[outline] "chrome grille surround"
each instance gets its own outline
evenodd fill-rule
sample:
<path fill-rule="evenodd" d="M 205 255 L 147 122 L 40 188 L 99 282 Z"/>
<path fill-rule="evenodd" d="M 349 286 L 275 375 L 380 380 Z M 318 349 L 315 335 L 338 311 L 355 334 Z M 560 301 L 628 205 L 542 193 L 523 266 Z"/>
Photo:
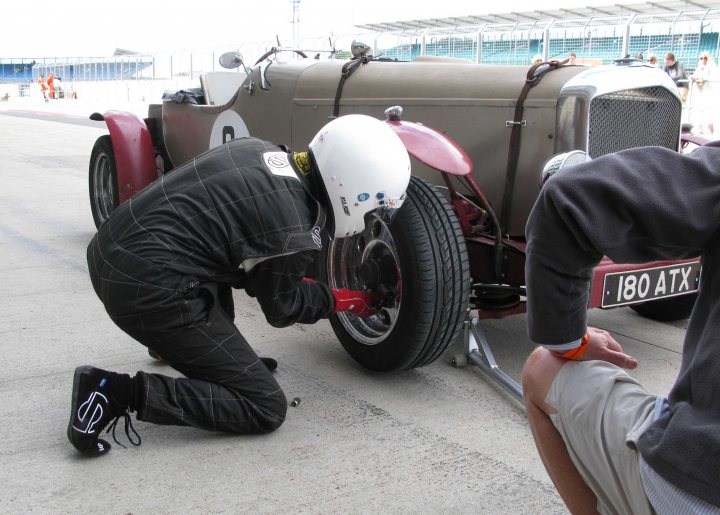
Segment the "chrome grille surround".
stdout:
<path fill-rule="evenodd" d="M 591 100 L 588 119 L 588 153 L 593 158 L 624 149 L 646 146 L 659 146 L 674 150 L 678 148 L 679 129 L 681 121 L 681 103 L 678 97 L 665 88 L 660 86 L 622 90 L 598 96 Z"/>
<path fill-rule="evenodd" d="M 562 88 L 558 98 L 555 140 L 555 153 L 583 150 L 594 158 L 613 152 L 641 146 L 660 146 L 674 150 L 679 150 L 682 105 L 677 89 L 668 74 L 657 68 L 637 62 L 621 62 L 613 65 L 589 67 L 569 80 Z"/>

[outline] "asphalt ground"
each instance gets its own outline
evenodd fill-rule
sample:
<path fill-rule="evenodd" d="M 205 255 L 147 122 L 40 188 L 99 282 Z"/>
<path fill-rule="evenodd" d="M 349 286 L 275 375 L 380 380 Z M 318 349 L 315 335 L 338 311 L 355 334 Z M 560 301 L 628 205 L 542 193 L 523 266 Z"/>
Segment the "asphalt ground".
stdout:
<path fill-rule="evenodd" d="M 566 512 L 539 460 L 522 409 L 475 367 L 455 368 L 449 364 L 452 354 L 462 349 L 461 342 L 430 366 L 400 373 L 380 374 L 362 369 L 343 351 L 326 320 L 314 325 L 275 329 L 267 324 L 255 300 L 236 292 L 236 323 L 260 355 L 273 356 L 280 362 L 276 377 L 289 399 L 301 398 L 299 406 L 289 408 L 286 424 L 270 435 L 231 436 L 187 428 L 134 423 L 144 442 L 138 447 L 114 445 L 109 455 L 92 459 L 79 456 L 66 439 L 74 367 L 89 364 L 127 373 L 143 370 L 173 375 L 173 370 L 148 358 L 146 350 L 113 325 L 93 291 L 86 271 L 85 248 L 94 233 L 88 198 L 88 161 L 94 140 L 106 132 L 102 124 L 86 125 L 87 114 L 76 104 L 72 110 L 51 105 L 0 106 L 0 352 L 3 364 L 0 379 L 0 513 L 478 513 L 549 514 Z M 636 376 L 652 391 L 666 394 L 678 371 L 686 322 L 657 323 L 624 309 L 591 312 L 590 323 L 612 332 L 629 353 L 640 358 Z M 502 369 L 516 380 L 533 345 L 527 340 L 524 315 L 482 323 Z"/>

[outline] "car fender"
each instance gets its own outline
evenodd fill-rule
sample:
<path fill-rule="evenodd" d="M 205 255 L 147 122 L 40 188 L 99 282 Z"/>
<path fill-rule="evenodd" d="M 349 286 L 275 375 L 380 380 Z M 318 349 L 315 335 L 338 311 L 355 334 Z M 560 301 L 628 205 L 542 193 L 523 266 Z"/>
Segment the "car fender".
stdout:
<path fill-rule="evenodd" d="M 690 132 L 681 132 L 681 148 L 684 149 L 687 144 L 693 144 L 699 146 L 701 146 L 711 142 L 712 140 L 702 136 L 694 134 Z"/>
<path fill-rule="evenodd" d="M 449 174 L 462 176 L 470 174 L 473 168 L 472 161 L 465 151 L 453 140 L 448 136 L 426 126 L 416 123 L 397 120 L 385 120 L 391 129 L 397 134 L 406 147 L 408 153 L 430 168 Z"/>
<path fill-rule="evenodd" d="M 138 116 L 132 113 L 121 111 L 107 111 L 103 113 L 93 113 L 90 118 L 97 121 L 105 121 L 109 130 L 114 152 L 118 187 L 118 199 L 121 204 L 128 200 L 158 177 L 154 146 L 149 130 L 145 122 Z"/>

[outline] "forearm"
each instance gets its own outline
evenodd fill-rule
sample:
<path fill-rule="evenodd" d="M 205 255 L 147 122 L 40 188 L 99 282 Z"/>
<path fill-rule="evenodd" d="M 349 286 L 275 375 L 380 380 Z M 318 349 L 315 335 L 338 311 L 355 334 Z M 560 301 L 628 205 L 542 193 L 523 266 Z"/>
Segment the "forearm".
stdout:
<path fill-rule="evenodd" d="M 332 312 L 334 307 L 334 301 L 329 289 L 321 283 L 311 283 L 304 280 L 305 269 L 313 257 L 304 253 L 279 257 L 260 264 L 253 274 L 250 285 L 258 300 L 269 324 L 275 327 L 285 327 L 297 323 L 312 324 L 323 318 L 327 318 Z"/>

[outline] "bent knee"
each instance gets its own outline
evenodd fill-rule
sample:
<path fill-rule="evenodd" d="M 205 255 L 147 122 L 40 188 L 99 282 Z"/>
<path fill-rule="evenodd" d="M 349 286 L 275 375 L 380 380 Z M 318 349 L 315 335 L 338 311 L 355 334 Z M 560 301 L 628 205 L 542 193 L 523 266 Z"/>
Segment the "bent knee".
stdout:
<path fill-rule="evenodd" d="M 260 408 L 263 414 L 259 432 L 268 433 L 275 431 L 283 424 L 286 418 L 287 410 L 287 401 L 282 391 L 278 391 L 266 402 Z"/>
<path fill-rule="evenodd" d="M 280 426 L 284 423 L 285 417 L 281 415 L 280 417 L 276 417 L 272 419 L 269 419 L 268 423 L 265 425 L 261 431 L 261 433 L 271 433 L 275 431 L 280 428 Z"/>
<path fill-rule="evenodd" d="M 557 356 L 556 354 L 542 347 L 538 347 L 529 356 L 524 366 L 522 373 L 522 380 L 523 394 L 526 400 L 531 399 L 536 405 L 544 404 L 544 400 L 560 368 L 565 364 L 566 360 Z"/>
<path fill-rule="evenodd" d="M 259 432 L 264 433 L 269 433 L 273 432 L 279 428 L 284 422 L 286 417 L 286 406 L 285 409 L 271 412 L 267 414 L 262 424 Z"/>

